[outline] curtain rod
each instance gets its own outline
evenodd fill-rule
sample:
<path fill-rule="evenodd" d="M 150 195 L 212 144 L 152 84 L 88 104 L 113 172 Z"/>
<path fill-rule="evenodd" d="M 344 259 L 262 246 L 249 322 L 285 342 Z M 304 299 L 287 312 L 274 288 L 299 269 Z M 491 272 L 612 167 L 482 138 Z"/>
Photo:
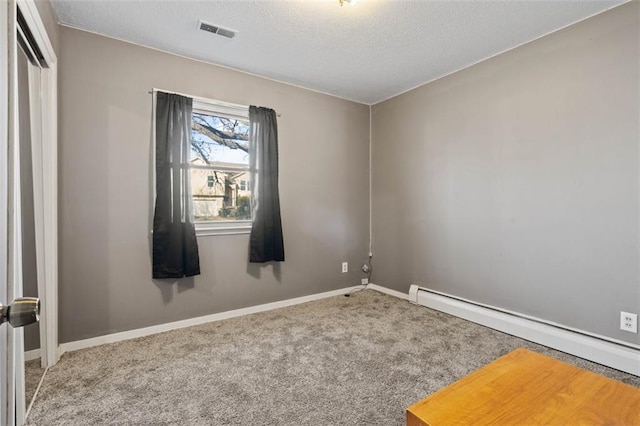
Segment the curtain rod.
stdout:
<path fill-rule="evenodd" d="M 249 106 L 231 103 L 219 101 L 183 93 L 161 89 L 153 88 L 152 91 L 147 92 L 150 94 L 157 92 L 163 92 L 188 97 L 201 102 L 225 107 L 244 110 L 248 110 Z M 276 112 L 276 117 L 281 117 L 281 114 Z"/>

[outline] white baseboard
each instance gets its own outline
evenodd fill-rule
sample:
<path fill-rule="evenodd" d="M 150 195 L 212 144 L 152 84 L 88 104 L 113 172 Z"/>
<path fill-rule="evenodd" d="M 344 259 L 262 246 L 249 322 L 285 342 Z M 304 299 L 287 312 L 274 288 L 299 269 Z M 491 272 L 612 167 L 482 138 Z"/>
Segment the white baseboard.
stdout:
<path fill-rule="evenodd" d="M 244 308 L 189 319 L 168 323 L 122 332 L 76 341 L 60 344 L 59 349 L 60 356 L 64 353 L 97 346 L 151 335 L 159 333 L 183 328 L 237 317 L 249 314 L 267 311 L 300 304 L 335 296 L 346 294 L 361 287 L 360 285 L 336 290 L 280 301 Z"/>
<path fill-rule="evenodd" d="M 32 350 L 26 351 L 25 350 L 24 357 L 25 362 L 28 361 L 37 360 L 35 359 L 40 359 L 41 355 L 41 353 L 40 348 Z"/>
<path fill-rule="evenodd" d="M 391 289 L 371 283 L 367 285 L 367 288 L 370 289 L 386 294 L 405 300 L 408 300 L 408 295 L 404 293 Z"/>
<path fill-rule="evenodd" d="M 623 342 L 617 343 L 605 337 L 590 336 L 588 332 L 577 330 L 573 331 L 563 327 L 559 327 L 543 320 L 494 308 L 480 306 L 474 302 L 461 300 L 426 289 L 419 291 L 411 286 L 410 294 L 417 295 L 417 303 L 424 306 L 456 316 L 526 340 L 546 346 L 623 371 L 640 376 L 640 347 L 631 343 Z"/>

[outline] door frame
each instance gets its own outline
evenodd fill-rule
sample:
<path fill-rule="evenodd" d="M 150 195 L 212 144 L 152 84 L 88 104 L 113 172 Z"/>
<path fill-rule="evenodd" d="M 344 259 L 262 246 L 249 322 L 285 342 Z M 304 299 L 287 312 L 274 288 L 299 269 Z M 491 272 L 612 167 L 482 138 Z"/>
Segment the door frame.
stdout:
<path fill-rule="evenodd" d="M 8 161 L 9 133 L 8 129 L 9 121 L 9 53 L 0 55 L 0 129 L 3 129 L 0 136 L 0 191 L 0 297 L 8 299 L 0 301 L 2 303 L 9 303 L 8 260 L 8 243 L 9 239 L 8 218 Z M 14 420 L 15 413 L 9 411 L 9 395 L 14 391 L 12 373 L 14 369 L 13 358 L 9 353 L 9 341 L 13 337 L 8 325 L 0 325 L 0 424 L 5 425 Z M 0 52 L 8 52 L 10 27 L 9 22 L 9 11 L 11 7 L 11 1 L 0 3 Z"/>
<path fill-rule="evenodd" d="M 6 255 L 2 260 L 6 265 L 6 290 L 2 296 L 7 304 L 14 300 L 22 295 L 22 242 L 20 164 L 20 145 L 19 134 L 17 56 L 18 47 L 17 40 L 17 6 L 14 0 L 9 0 L 5 3 L 7 7 L 7 16 L 5 33 L 7 46 L 6 53 L 7 132 L 6 145 L 6 238 L 7 248 Z M 6 391 L 3 397 L 3 419 L 6 425 L 20 424 L 24 422 L 25 409 L 24 396 L 24 358 L 23 329 L 13 329 L 10 325 L 5 324 L 5 333 L 7 337 L 6 354 L 6 380 L 5 387 Z"/>
<path fill-rule="evenodd" d="M 39 85 L 41 89 L 41 144 L 32 144 L 34 191 L 34 210 L 38 288 L 38 293 L 41 300 L 40 331 L 40 350 L 42 367 L 47 368 L 56 364 L 60 356 L 58 340 L 58 218 L 57 153 L 57 57 L 36 6 L 34 0 L 15 0 L 43 56 L 48 68 L 41 68 Z"/>

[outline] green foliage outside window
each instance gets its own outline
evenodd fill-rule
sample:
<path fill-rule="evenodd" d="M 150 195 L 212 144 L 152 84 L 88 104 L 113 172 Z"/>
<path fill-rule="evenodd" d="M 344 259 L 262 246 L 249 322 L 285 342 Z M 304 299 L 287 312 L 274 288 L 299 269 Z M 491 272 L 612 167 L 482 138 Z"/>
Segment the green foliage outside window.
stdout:
<path fill-rule="evenodd" d="M 251 220 L 250 197 L 246 196 L 239 196 L 236 201 L 237 206 L 233 207 L 224 207 L 219 210 L 219 216 L 226 219 L 243 220 Z"/>

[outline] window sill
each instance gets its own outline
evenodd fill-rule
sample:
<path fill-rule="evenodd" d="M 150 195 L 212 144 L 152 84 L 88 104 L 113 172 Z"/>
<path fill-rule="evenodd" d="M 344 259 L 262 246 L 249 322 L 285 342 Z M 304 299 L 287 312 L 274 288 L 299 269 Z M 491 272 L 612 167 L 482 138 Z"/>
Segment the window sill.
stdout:
<path fill-rule="evenodd" d="M 251 231 L 252 221 L 225 221 L 223 222 L 206 222 L 196 223 L 196 237 L 206 236 L 226 235 L 249 234 Z"/>

